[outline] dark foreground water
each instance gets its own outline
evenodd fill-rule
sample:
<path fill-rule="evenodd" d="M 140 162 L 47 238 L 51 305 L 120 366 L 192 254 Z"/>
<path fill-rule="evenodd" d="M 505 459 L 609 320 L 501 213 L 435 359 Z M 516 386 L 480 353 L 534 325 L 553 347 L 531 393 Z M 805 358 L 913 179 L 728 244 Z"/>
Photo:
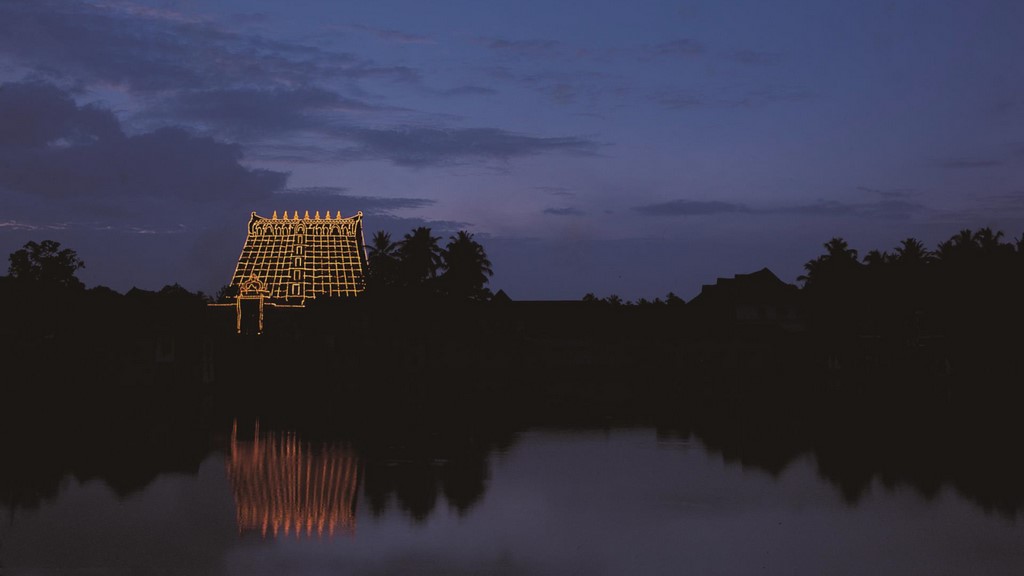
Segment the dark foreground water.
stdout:
<path fill-rule="evenodd" d="M 416 438 L 367 445 L 343 440 L 308 440 L 291 433 L 240 427 L 215 441 L 180 472 L 104 472 L 103 464 L 62 477 L 51 490 L 28 496 L 31 487 L 14 482 L 7 509 L 0 513 L 0 563 L 4 574 L 235 574 L 239 575 L 280 574 L 652 574 L 1020 574 L 1024 566 L 1024 523 L 1014 514 L 991 512 L 943 482 L 926 492 L 873 477 L 853 499 L 824 477 L 814 452 L 795 456 L 776 472 L 743 465 L 687 435 L 658 434 L 653 428 L 597 430 L 529 430 L 494 439 L 427 442 Z M 120 459 L 147 458 L 130 450 L 118 454 Z M 45 455 L 30 461 L 46 467 Z"/>

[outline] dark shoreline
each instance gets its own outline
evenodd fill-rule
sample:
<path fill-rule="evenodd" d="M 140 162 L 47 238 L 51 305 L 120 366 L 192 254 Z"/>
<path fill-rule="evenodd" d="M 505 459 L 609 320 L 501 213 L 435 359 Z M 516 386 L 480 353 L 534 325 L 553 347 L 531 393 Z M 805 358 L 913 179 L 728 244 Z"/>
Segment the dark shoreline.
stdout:
<path fill-rule="evenodd" d="M 318 302 L 303 309 L 269 309 L 264 335 L 236 335 L 232 308 L 216 308 L 188 292 L 118 294 L 99 291 L 7 294 L 0 355 L 5 371 L 0 437 L 7 475 L 0 497 L 10 507 L 34 507 L 56 495 L 63 477 L 100 478 L 122 496 L 143 488 L 163 471 L 194 473 L 210 451 L 220 450 L 233 422 L 243 430 L 291 431 L 307 442 L 349 442 L 385 484 L 372 489 L 420 491 L 387 467 L 397 452 L 425 478 L 435 461 L 452 462 L 453 482 L 474 488 L 462 501 L 468 507 L 485 489 L 490 454 L 510 447 L 521 430 L 655 428 L 662 436 L 693 438 L 727 460 L 776 474 L 797 458 L 812 454 L 822 475 L 853 506 L 876 479 L 888 486 L 909 486 L 928 498 L 950 486 L 985 509 L 1014 519 L 1024 508 L 1024 475 L 1016 464 L 1016 450 L 1023 435 L 1021 335 L 1004 336 L 1004 327 L 1017 321 L 1015 312 L 971 320 L 987 330 L 928 332 L 919 329 L 866 333 L 814 322 L 806 316 L 736 320 L 690 306 L 614 306 L 589 302 L 483 302 L 350 300 Z"/>

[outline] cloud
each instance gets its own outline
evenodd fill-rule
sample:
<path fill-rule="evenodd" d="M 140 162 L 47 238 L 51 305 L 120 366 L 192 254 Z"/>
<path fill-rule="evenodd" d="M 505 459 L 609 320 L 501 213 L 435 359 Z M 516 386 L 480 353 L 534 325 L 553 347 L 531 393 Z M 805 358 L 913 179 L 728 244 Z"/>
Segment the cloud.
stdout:
<path fill-rule="evenodd" d="M 979 199 L 994 213 L 1003 215 L 1009 212 L 1018 213 L 1024 212 L 1024 191 L 1019 191 L 1001 194 L 997 194 L 980 196 Z"/>
<path fill-rule="evenodd" d="M 381 66 L 351 54 L 327 51 L 295 43 L 280 42 L 259 36 L 230 33 L 212 23 L 161 17 L 145 11 L 122 10 L 114 6 L 99 6 L 78 2 L 42 2 L 0 3 L 0 54 L 47 77 L 86 82 L 103 82 L 141 92 L 176 90 L 183 86 L 205 89 L 235 85 L 288 86 L 305 85 L 322 78 L 346 80 L 381 78 L 405 82 L 418 82 L 419 72 L 405 66 Z"/>
<path fill-rule="evenodd" d="M 677 216 L 700 215 L 709 215 L 731 213 L 747 213 L 753 210 L 742 204 L 717 201 L 698 201 L 682 199 L 678 199 L 666 202 L 635 207 L 633 209 L 642 214 L 652 216 Z"/>
<path fill-rule="evenodd" d="M 353 127 L 337 129 L 337 135 L 352 141 L 354 145 L 339 152 L 342 157 L 350 159 L 387 159 L 399 165 L 410 166 L 444 165 L 470 159 L 503 160 L 554 152 L 583 155 L 595 154 L 599 146 L 595 141 L 578 137 L 539 137 L 514 133 L 494 128 L 463 128 L 451 129 L 408 126 L 384 129 Z"/>
<path fill-rule="evenodd" d="M 679 109 L 692 108 L 708 104 L 703 98 L 687 93 L 676 92 L 655 97 L 656 101 L 663 107 L 671 109 Z"/>
<path fill-rule="evenodd" d="M 511 82 L 535 91 L 558 104 L 571 103 L 582 97 L 592 105 L 605 96 L 607 92 L 607 83 L 610 79 L 605 72 L 578 70 L 572 73 L 552 70 L 528 73 L 521 73 L 504 66 L 496 66 L 485 69 L 490 76 L 499 80 Z"/>
<path fill-rule="evenodd" d="M 316 162 L 346 160 L 387 160 L 406 166 L 447 165 L 474 159 L 499 160 L 556 152 L 579 154 L 593 154 L 600 145 L 582 137 L 541 137 L 514 133 L 495 128 L 454 128 L 405 125 L 368 127 L 355 122 L 366 114 L 382 113 L 395 110 L 340 96 L 334 92 L 314 86 L 292 89 L 273 88 L 267 89 L 239 88 L 180 92 L 149 112 L 150 117 L 169 116 L 179 121 L 214 130 L 217 134 L 263 144 L 250 148 L 259 159 L 298 162 Z M 301 142 L 281 137 L 316 136 Z M 270 136 L 277 137 L 272 143 L 267 140 Z"/>
<path fill-rule="evenodd" d="M 166 128 L 117 140 L 100 141 L 89 144 L 7 151 L 4 164 L 0 169 L 0 186 L 45 197 L 79 198 L 85 195 L 108 198 L 149 196 L 186 198 L 196 200 L 266 193 L 282 187 L 286 178 L 285 173 L 245 168 L 240 163 L 242 152 L 239 146 L 192 135 L 178 128 Z"/>
<path fill-rule="evenodd" d="M 10 216 L 33 225 L 57 221 L 92 222 L 99 228 L 105 222 L 132 222 L 143 227 L 174 224 L 195 218 L 186 211 L 197 206 L 228 205 L 258 201 L 285 187 L 287 173 L 243 167 L 241 146 L 193 135 L 179 128 L 167 128 L 125 137 L 113 113 L 94 106 L 77 107 L 68 93 L 52 86 L 37 84 L 6 84 L 0 87 L 0 109 L 6 113 L 23 113 L 0 145 L 0 194 Z"/>
<path fill-rule="evenodd" d="M 877 202 L 857 203 L 847 203 L 836 201 L 823 201 L 807 204 L 761 208 L 753 208 L 745 204 L 719 201 L 697 201 L 685 199 L 679 199 L 666 202 L 635 207 L 632 209 L 647 216 L 707 216 L 725 214 L 769 215 L 778 214 L 792 214 L 813 216 L 840 217 L 846 216 L 891 219 L 907 219 L 926 210 L 924 205 L 898 199 L 885 199 Z"/>
<path fill-rule="evenodd" d="M 293 195 L 305 195 L 317 197 L 341 196 L 346 195 L 349 189 L 346 187 L 322 186 L 314 187 L 288 188 L 277 192 L 282 195 L 288 194 Z"/>
<path fill-rule="evenodd" d="M 378 214 L 373 219 L 372 224 L 367 222 L 366 235 L 369 236 L 372 231 L 382 230 L 391 233 L 393 239 L 401 239 L 403 235 L 418 227 L 423 226 L 430 228 L 433 234 L 445 238 L 461 230 L 471 230 L 473 225 L 465 221 L 431 220 L 414 217 L 402 217 L 386 214 Z M 474 235 L 480 240 L 485 235 Z"/>
<path fill-rule="evenodd" d="M 50 224 L 40 225 L 14 220 L 8 220 L 4 221 L 0 221 L 0 230 L 36 231 L 43 230 L 63 230 L 67 228 L 67 225 L 63 224 Z"/>
<path fill-rule="evenodd" d="M 110 111 L 93 106 L 78 107 L 68 94 L 50 85 L 39 83 L 13 83 L 0 85 L 0 137 L 0 147 L 14 146 L 29 147 L 39 147 L 62 140 L 66 143 L 86 143 L 98 140 L 115 140 L 123 137 L 118 120 Z"/>
<path fill-rule="evenodd" d="M 237 88 L 185 91 L 176 93 L 161 105 L 147 112 L 151 116 L 168 116 L 184 122 L 197 122 L 235 137 L 255 137 L 288 133 L 305 130 L 322 131 L 325 124 L 325 115 L 379 111 L 386 109 L 362 101 L 344 97 L 334 92 L 319 87 L 304 87 L 295 89 L 277 88 L 264 89 L 252 88 Z"/>
<path fill-rule="evenodd" d="M 726 108 L 733 108 L 758 106 L 782 102 L 794 102 L 806 100 L 813 97 L 813 92 L 807 89 L 799 87 L 783 87 L 770 86 L 756 89 L 742 91 L 724 90 L 718 95 L 710 96 L 685 90 L 671 90 L 658 92 L 651 96 L 653 100 L 664 108 L 673 109 L 684 109 L 702 106 L 710 106 Z"/>
<path fill-rule="evenodd" d="M 734 106 L 748 106 L 761 105 L 779 102 L 792 102 L 803 101 L 813 97 L 814 93 L 809 89 L 801 87 L 783 87 L 771 86 L 767 87 L 748 91 L 735 99 L 725 98 L 722 104 Z"/>
<path fill-rule="evenodd" d="M 960 158 L 953 158 L 939 159 L 938 163 L 941 167 L 953 169 L 966 169 L 987 168 L 999 166 L 1005 163 L 1001 160 L 992 158 L 980 158 L 962 157 Z"/>
<path fill-rule="evenodd" d="M 271 21 L 271 17 L 265 12 L 237 12 L 230 15 L 227 20 L 236 25 L 264 24 Z"/>
<path fill-rule="evenodd" d="M 769 210 L 770 213 L 787 213 L 822 216 L 852 216 L 873 218 L 905 220 L 927 209 L 923 205 L 903 200 L 888 199 L 876 202 L 864 203 L 846 203 L 835 201 L 824 201 L 812 204 Z"/>
<path fill-rule="evenodd" d="M 541 39 L 519 40 L 511 40 L 500 38 L 479 38 L 478 41 L 494 51 L 511 54 L 520 57 L 549 57 L 557 55 L 561 50 L 562 45 L 558 41 Z"/>
<path fill-rule="evenodd" d="M 535 189 L 546 192 L 554 196 L 564 196 L 569 197 L 576 196 L 576 193 L 569 188 L 557 186 L 536 186 Z"/>
<path fill-rule="evenodd" d="M 433 39 L 427 36 L 414 34 L 397 30 L 375 28 L 359 24 L 355 24 L 351 28 L 369 33 L 380 39 L 393 42 L 405 44 L 430 44 L 435 43 Z"/>
<path fill-rule="evenodd" d="M 700 43 L 692 39 L 682 38 L 668 42 L 655 45 L 646 50 L 646 55 L 650 57 L 665 57 L 688 56 L 695 56 L 703 54 L 705 50 L 704 46 Z"/>
<path fill-rule="evenodd" d="M 578 209 L 571 207 L 566 207 L 564 208 L 548 208 L 542 211 L 543 213 L 552 215 L 561 216 L 580 216 L 585 214 Z"/>
<path fill-rule="evenodd" d="M 781 55 L 776 53 L 751 50 L 741 50 L 733 54 L 733 58 L 740 63 L 754 65 L 768 65 L 775 64 L 781 61 Z"/>
<path fill-rule="evenodd" d="M 570 104 L 576 100 L 577 93 L 573 86 L 567 83 L 561 82 L 553 85 L 545 87 L 541 90 L 555 102 L 559 104 Z"/>
<path fill-rule="evenodd" d="M 876 195 L 889 199 L 898 199 L 907 198 L 913 196 L 915 191 L 913 188 L 902 188 L 884 189 L 862 186 L 858 186 L 856 190 Z"/>
<path fill-rule="evenodd" d="M 317 201 L 330 200 L 333 206 L 339 202 L 353 206 L 355 210 L 360 210 L 367 214 L 381 214 L 403 209 L 413 209 L 425 207 L 435 204 L 435 200 L 423 198 L 392 198 L 352 195 L 347 193 L 348 188 L 340 187 L 308 187 L 304 188 L 289 188 L 274 195 L 275 201 L 280 200 L 286 203 L 292 199 L 300 200 L 300 205 L 314 205 Z"/>
<path fill-rule="evenodd" d="M 479 95 L 488 96 L 498 94 L 498 91 L 491 88 L 471 85 L 465 85 L 442 91 L 441 94 L 448 96 L 465 96 L 469 95 L 474 96 Z"/>

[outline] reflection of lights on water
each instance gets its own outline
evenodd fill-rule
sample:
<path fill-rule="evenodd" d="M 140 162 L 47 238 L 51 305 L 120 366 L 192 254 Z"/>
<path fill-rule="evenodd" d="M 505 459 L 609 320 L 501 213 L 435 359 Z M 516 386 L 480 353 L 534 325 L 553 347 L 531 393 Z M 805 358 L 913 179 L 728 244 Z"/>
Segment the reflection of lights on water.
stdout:
<path fill-rule="evenodd" d="M 332 535 L 339 532 L 351 534 L 355 532 L 355 510 L 359 471 L 358 458 L 353 451 L 343 446 L 325 444 L 318 448 L 300 441 L 294 433 L 273 433 L 261 435 L 257 424 L 252 441 L 240 441 L 237 437 L 237 422 L 232 429 L 230 453 L 227 463 L 227 474 L 234 494 L 239 532 L 259 531 L 263 536 L 293 533 L 297 536 Z"/>

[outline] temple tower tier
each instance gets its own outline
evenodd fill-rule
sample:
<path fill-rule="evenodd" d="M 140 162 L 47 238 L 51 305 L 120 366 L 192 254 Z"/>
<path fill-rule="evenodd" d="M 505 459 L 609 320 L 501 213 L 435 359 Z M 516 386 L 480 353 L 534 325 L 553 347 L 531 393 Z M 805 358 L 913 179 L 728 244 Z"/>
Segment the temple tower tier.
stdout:
<path fill-rule="evenodd" d="M 253 212 L 248 225 L 248 233 L 231 282 L 232 286 L 240 288 L 254 277 L 260 283 L 267 302 L 282 305 L 303 305 L 306 300 L 324 296 L 356 296 L 365 289 L 365 275 L 367 267 L 362 228 L 362 211 L 351 217 L 331 216 L 329 212 L 322 219 L 318 211 L 312 219 L 307 212 L 301 219 L 297 211 L 291 219 L 285 211 L 284 218 L 278 218 L 276 211 L 271 218 L 262 217 Z"/>

